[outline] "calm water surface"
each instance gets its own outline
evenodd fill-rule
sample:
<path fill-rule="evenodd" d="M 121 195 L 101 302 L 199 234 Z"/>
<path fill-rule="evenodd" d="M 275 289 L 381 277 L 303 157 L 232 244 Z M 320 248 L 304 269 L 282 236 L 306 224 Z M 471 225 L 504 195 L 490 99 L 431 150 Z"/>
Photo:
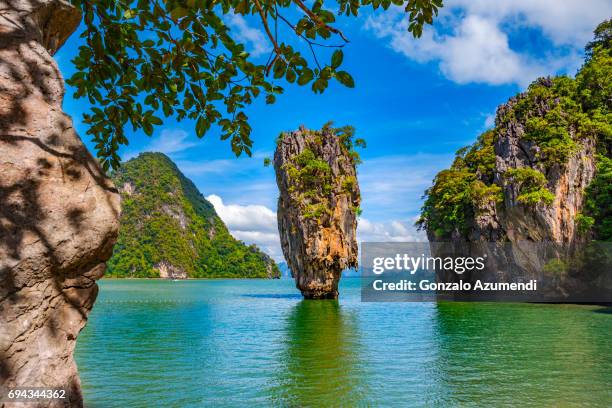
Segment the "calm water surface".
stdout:
<path fill-rule="evenodd" d="M 414 407 L 419 406 L 538 406 L 557 407 L 612 406 L 612 309 L 592 306 L 471 303 L 360 303 L 359 279 L 342 280 L 340 301 L 304 301 L 296 293 L 291 280 L 136 281 L 102 280 L 100 294 L 87 326 L 79 337 L 76 355 L 88 408 L 134 407 L 269 406 L 293 407 L 354 406 Z"/>

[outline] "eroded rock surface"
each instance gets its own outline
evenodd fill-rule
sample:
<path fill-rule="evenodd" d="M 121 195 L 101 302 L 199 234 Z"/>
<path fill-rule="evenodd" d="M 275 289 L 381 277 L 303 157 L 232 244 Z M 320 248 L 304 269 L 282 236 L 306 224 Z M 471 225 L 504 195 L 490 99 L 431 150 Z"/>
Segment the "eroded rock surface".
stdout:
<path fill-rule="evenodd" d="M 301 128 L 297 131 L 281 134 L 274 157 L 274 165 L 277 183 L 280 191 L 277 214 L 282 250 L 298 287 L 305 298 L 338 298 L 338 283 L 343 269 L 356 268 L 358 251 L 356 237 L 357 215 L 360 202 L 360 194 L 356 176 L 354 152 L 350 151 L 333 129 L 325 128 L 320 131 L 312 131 Z"/>
<path fill-rule="evenodd" d="M 163 279 L 188 279 L 187 273 L 183 269 L 179 268 L 164 260 L 154 265 L 154 268 L 159 271 L 159 277 Z"/>
<path fill-rule="evenodd" d="M 528 121 L 532 118 L 543 118 L 560 103 L 558 99 L 541 98 L 523 92 L 498 108 L 495 128 L 492 132 L 494 162 L 491 172 L 479 170 L 476 174 L 477 180 L 488 185 L 499 187 L 499 198 L 495 202 L 493 193 L 485 199 L 475 200 L 466 211 L 466 225 L 462 231 L 458 228 L 450 233 L 440 235 L 432 227 L 427 230 L 429 242 L 439 242 L 470 243 L 475 256 L 486 255 L 493 266 L 487 270 L 488 275 L 479 274 L 478 279 L 507 282 L 537 278 L 552 259 L 560 258 L 566 263 L 580 256 L 589 240 L 588 235 L 580 232 L 578 221 L 585 202 L 585 191 L 595 176 L 596 170 L 596 138 L 591 134 L 577 134 L 574 125 L 566 129 L 575 146 L 563 157 L 561 151 L 549 150 L 542 155 L 543 147 L 534 141 L 532 135 L 528 135 Z M 544 294 L 560 300 L 569 295 L 588 291 L 593 284 L 578 272 L 566 274 L 562 267 L 554 268 L 542 285 Z M 543 198 L 531 201 L 525 198 L 526 181 L 520 181 L 516 171 L 541 177 L 542 186 L 535 190 Z M 517 119 L 518 104 L 527 98 L 535 100 L 530 111 L 522 115 L 528 118 Z M 461 276 L 449 271 L 440 273 L 443 281 L 471 280 L 468 275 Z M 551 89 L 554 85 L 550 79 L 540 79 L 535 83 L 541 89 Z M 507 265 L 514 265 L 519 269 L 512 269 Z M 484 148 L 477 154 L 486 154 Z M 570 114 L 562 110 L 562 115 Z M 596 280 L 598 286 L 604 284 Z"/>
<path fill-rule="evenodd" d="M 582 209 L 584 198 L 584 191 L 595 175 L 595 141 L 590 138 L 577 139 L 577 148 L 564 163 L 548 165 L 538 156 L 539 146 L 525 137 L 525 124 L 514 119 L 498 127 L 497 138 L 494 148 L 496 156 L 495 169 L 495 182 L 502 187 L 503 199 L 501 205 L 496 206 L 489 203 L 483 203 L 477 208 L 472 230 L 469 237 L 471 241 L 478 240 L 498 241 L 507 239 L 511 241 L 550 241 L 569 245 L 580 239 L 577 231 L 576 216 Z M 533 205 L 522 203 L 518 200 L 520 193 L 520 185 L 506 175 L 509 169 L 529 168 L 544 174 L 547 180 L 546 187 L 554 196 L 554 200 L 549 204 L 543 202 Z M 507 103 L 499 107 L 497 117 L 502 117 L 514 108 L 518 98 L 513 98 Z M 536 115 L 544 116 L 551 107 L 543 102 Z M 542 80 L 545 85 L 550 84 L 546 80 Z"/>
<path fill-rule="evenodd" d="M 25 406 L 80 407 L 82 403 L 79 378 L 73 355 L 76 339 L 86 322 L 98 291 L 96 282 L 104 273 L 106 260 L 110 257 L 117 235 L 119 211 L 119 196 L 75 132 L 70 118 L 62 112 L 63 79 L 52 56 L 79 24 L 81 14 L 67 3 L 59 1 L 0 1 L 0 385 L 4 387 L 38 387 L 67 389 L 67 399 L 24 404 L 12 403 L 1 406 Z"/>

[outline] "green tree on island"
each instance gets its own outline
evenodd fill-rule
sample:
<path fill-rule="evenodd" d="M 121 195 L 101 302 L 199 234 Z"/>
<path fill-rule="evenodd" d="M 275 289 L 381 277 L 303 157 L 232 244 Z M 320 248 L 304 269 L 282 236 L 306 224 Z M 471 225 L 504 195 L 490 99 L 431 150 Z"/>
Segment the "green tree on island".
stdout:
<path fill-rule="evenodd" d="M 507 170 L 503 176 L 520 186 L 520 193 L 517 198 L 518 202 L 532 207 L 540 203 L 550 206 L 555 196 L 547 189 L 545 173 L 554 166 L 564 166 L 568 158 L 575 153 L 582 140 L 591 139 L 595 144 L 595 176 L 585 191 L 585 200 L 583 210 L 575 216 L 579 231 L 592 234 L 592 238 L 603 241 L 612 241 L 612 20 L 605 20 L 594 30 L 594 39 L 585 46 L 586 55 L 585 62 L 575 77 L 559 76 L 552 78 L 541 78 L 533 82 L 524 93 L 518 94 L 510 108 L 498 113 L 495 127 L 481 134 L 475 143 L 459 150 L 450 168 L 439 172 L 424 196 L 425 200 L 417 226 L 428 231 L 432 238 L 443 240 L 455 236 L 466 236 L 470 230 L 476 209 L 490 205 L 495 206 L 503 203 L 502 187 L 495 176 L 496 155 L 494 149 L 500 131 L 512 119 L 525 124 L 523 139 L 535 143 L 539 149 L 536 158 L 541 164 L 542 171 L 527 167 Z M 552 107 L 543 115 L 537 114 L 539 105 L 544 101 Z"/>

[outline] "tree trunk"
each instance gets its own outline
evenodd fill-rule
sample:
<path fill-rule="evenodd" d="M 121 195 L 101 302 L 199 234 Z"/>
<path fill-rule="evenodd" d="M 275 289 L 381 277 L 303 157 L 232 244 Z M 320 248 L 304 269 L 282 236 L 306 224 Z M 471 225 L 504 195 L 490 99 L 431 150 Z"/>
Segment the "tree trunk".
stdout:
<path fill-rule="evenodd" d="M 52 55 L 79 25 L 81 13 L 63 0 L 0 0 L 0 388 L 4 388 L 0 401 L 1 407 L 79 407 L 83 405 L 78 374 L 73 355 L 77 335 L 84 326 L 98 291 L 95 281 L 101 277 L 117 236 L 119 211 L 119 195 L 75 132 L 70 118 L 61 111 L 64 89 L 62 77 Z M 6 389 L 15 387 L 40 387 L 66 390 L 66 399 L 47 400 L 39 399 L 34 403 L 7 402 Z"/>

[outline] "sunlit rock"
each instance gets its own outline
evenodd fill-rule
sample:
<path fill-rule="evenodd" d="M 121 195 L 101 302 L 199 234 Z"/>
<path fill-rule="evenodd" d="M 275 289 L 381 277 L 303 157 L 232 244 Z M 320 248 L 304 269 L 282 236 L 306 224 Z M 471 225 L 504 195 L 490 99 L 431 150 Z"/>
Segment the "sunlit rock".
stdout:
<path fill-rule="evenodd" d="M 321 131 L 312 131 L 302 128 L 297 131 L 282 134 L 279 138 L 274 158 L 277 183 L 280 191 L 277 214 L 282 250 L 298 287 L 305 298 L 338 298 L 338 281 L 344 269 L 358 267 L 356 231 L 360 200 L 360 194 L 356 176 L 356 166 L 358 158 L 352 147 L 352 129 L 334 129 L 325 126 Z"/>

